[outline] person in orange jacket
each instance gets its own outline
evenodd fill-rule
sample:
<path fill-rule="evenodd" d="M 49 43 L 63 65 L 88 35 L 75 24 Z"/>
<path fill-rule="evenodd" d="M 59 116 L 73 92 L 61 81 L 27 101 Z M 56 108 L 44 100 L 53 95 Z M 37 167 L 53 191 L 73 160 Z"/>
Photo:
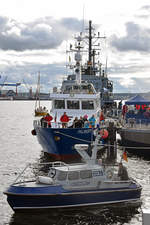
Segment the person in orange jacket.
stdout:
<path fill-rule="evenodd" d="M 69 122 L 69 118 L 66 113 L 65 111 L 64 114 L 61 116 L 60 120 L 62 123 L 62 128 L 67 128 L 67 123 Z"/>

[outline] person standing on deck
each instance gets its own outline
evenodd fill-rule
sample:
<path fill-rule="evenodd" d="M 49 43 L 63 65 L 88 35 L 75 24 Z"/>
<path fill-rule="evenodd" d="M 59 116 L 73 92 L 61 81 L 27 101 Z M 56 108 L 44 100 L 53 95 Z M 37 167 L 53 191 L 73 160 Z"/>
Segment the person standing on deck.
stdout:
<path fill-rule="evenodd" d="M 101 111 L 99 119 L 99 122 L 104 122 L 105 119 L 104 114 L 102 109 Z"/>
<path fill-rule="evenodd" d="M 46 121 L 48 125 L 48 127 L 51 127 L 51 122 L 53 119 L 53 118 L 48 112 L 44 118 L 43 116 L 44 121 Z"/>
<path fill-rule="evenodd" d="M 121 180 L 128 180 L 129 179 L 127 170 L 125 166 L 124 167 L 121 161 L 119 164 L 118 176 L 119 176 Z"/>
<path fill-rule="evenodd" d="M 67 123 L 69 122 L 69 118 L 66 113 L 65 111 L 64 114 L 61 116 L 60 120 L 62 123 L 62 128 L 67 128 Z"/>
<path fill-rule="evenodd" d="M 95 124 L 96 120 L 94 115 L 92 115 L 89 119 L 89 121 L 91 128 L 95 128 Z"/>

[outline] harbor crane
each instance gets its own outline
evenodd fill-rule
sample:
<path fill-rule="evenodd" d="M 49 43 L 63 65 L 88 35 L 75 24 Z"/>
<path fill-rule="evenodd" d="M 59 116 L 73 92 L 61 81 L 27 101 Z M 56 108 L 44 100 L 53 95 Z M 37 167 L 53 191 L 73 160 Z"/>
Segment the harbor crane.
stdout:
<path fill-rule="evenodd" d="M 21 83 L 17 82 L 19 83 L 3 83 L 1 84 L 0 82 L 0 84 L 1 87 L 6 86 L 12 86 L 16 87 L 16 96 L 18 94 L 17 89 L 17 87 L 21 85 Z"/>

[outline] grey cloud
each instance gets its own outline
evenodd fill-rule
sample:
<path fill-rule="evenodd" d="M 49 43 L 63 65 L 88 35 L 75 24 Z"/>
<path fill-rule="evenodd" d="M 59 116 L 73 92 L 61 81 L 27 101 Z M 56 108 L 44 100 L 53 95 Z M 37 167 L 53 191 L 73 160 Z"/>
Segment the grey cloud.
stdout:
<path fill-rule="evenodd" d="M 141 7 L 140 10 L 150 11 L 150 5 L 145 5 Z"/>
<path fill-rule="evenodd" d="M 126 22 L 126 36 L 122 37 L 118 37 L 115 35 L 112 36 L 110 41 L 110 45 L 111 43 L 112 47 L 114 47 L 119 51 L 138 51 L 146 53 L 149 53 L 150 51 L 150 29 L 141 27 L 141 26 L 132 22 L 128 22 L 127 24 Z"/>
<path fill-rule="evenodd" d="M 72 29 L 77 31 L 81 31 L 82 27 L 82 25 L 83 21 L 81 21 L 75 18 L 64 18 L 61 20 L 61 24 L 67 28 L 67 29 L 72 30 Z"/>
<path fill-rule="evenodd" d="M 64 74 L 65 77 L 65 69 L 64 64 L 57 63 L 55 64 L 41 64 L 31 63 L 33 64 L 28 63 L 24 63 L 24 65 L 20 65 L 14 66 L 10 64 L 10 66 L 8 66 L 0 73 L 2 76 L 1 80 L 0 78 L 1 83 L 7 75 L 7 82 L 12 83 L 22 82 L 20 83 L 23 85 L 19 86 L 19 90 L 27 91 L 24 87 L 23 83 L 24 84 L 26 83 L 29 87 L 33 87 L 33 91 L 37 84 L 38 74 L 39 70 L 41 75 L 40 83 L 42 87 L 42 91 L 45 92 L 49 92 L 50 88 L 51 88 L 57 85 L 58 86 L 60 85 L 62 81 L 61 79 Z"/>
<path fill-rule="evenodd" d="M 149 92 L 149 90 L 150 78 L 142 79 L 144 78 L 137 78 L 133 77 L 132 79 L 134 82 L 134 84 L 130 87 L 131 86 L 127 87 L 123 86 L 125 85 L 121 85 L 120 80 L 121 79 L 123 78 L 121 76 L 119 80 L 119 78 L 112 78 L 112 79 L 114 86 L 114 93 L 132 93 Z"/>
<path fill-rule="evenodd" d="M 0 49 L 4 50 L 8 50 L 23 51 L 28 50 L 49 49 L 56 48 L 65 40 L 72 36 L 72 32 L 79 31 L 81 31 L 82 23 L 83 22 L 74 18 L 64 18 L 60 20 L 54 20 L 53 18 L 49 17 L 41 18 L 34 21 L 30 23 L 23 23 L 25 24 L 18 23 L 14 20 L 11 20 L 5 17 L 0 17 Z"/>
<path fill-rule="evenodd" d="M 40 83 L 42 88 L 41 89 L 42 92 L 47 92 L 55 86 L 60 86 L 62 81 L 62 78 L 66 77 L 66 69 L 63 63 L 48 64 L 30 63 L 24 63 L 24 65 L 19 65 L 15 66 L 11 64 L 4 69 L 1 73 L 2 77 L 0 80 L 1 82 L 3 81 L 5 76 L 7 76 L 7 82 L 13 83 L 20 82 L 21 82 L 22 86 L 19 86 L 18 91 L 22 91 L 26 92 L 28 91 L 25 85 L 24 84 L 24 80 L 28 87 L 32 87 L 32 88 L 34 92 L 37 84 L 38 72 L 40 71 L 41 76 Z M 149 77 L 145 78 L 132 76 L 132 80 L 134 81 L 132 86 L 129 85 L 128 87 L 124 85 L 120 82 L 122 79 L 122 75 L 119 76 L 119 74 L 124 74 L 125 77 L 127 75 L 125 74 L 133 73 L 133 75 L 136 70 L 144 71 L 148 66 L 145 69 L 145 66 L 137 68 L 137 67 L 133 65 L 131 66 L 123 66 L 115 64 L 108 68 L 108 75 L 109 79 L 113 81 L 114 87 L 114 93 L 121 92 L 144 92 L 149 91 L 150 79 Z M 116 73 L 117 77 L 114 76 Z"/>
<path fill-rule="evenodd" d="M 144 72 L 149 70 L 149 64 L 145 65 L 144 65 L 139 61 L 138 60 L 136 64 L 133 63 L 132 65 L 132 61 L 130 64 L 126 65 L 122 65 L 118 63 L 114 64 L 114 62 L 108 69 L 108 73 L 111 75 L 127 74 L 134 74 L 138 71 Z"/>
<path fill-rule="evenodd" d="M 146 5 L 142 6 L 138 11 L 138 14 L 135 15 L 136 18 L 140 19 L 144 19 L 145 20 L 149 18 L 150 16 L 150 5 Z"/>

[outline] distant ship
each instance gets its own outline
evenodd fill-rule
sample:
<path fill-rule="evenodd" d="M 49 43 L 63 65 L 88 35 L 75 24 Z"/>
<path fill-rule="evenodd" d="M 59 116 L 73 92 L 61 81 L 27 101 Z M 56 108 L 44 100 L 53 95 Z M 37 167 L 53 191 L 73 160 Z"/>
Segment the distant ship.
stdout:
<path fill-rule="evenodd" d="M 81 79 L 82 83 L 86 82 L 87 83 L 92 83 L 96 91 L 101 93 L 100 100 L 101 100 L 101 104 L 102 108 L 104 105 L 107 106 L 111 105 L 114 103 L 113 92 L 113 83 L 112 81 L 108 79 L 107 72 L 107 65 L 105 65 L 105 68 L 102 68 L 102 64 L 100 61 L 96 61 L 97 56 L 100 56 L 100 43 L 98 43 L 99 39 L 107 38 L 105 37 L 101 37 L 99 33 L 99 31 L 97 37 L 94 32 L 95 30 L 92 26 L 92 21 L 89 21 L 89 26 L 88 31 L 89 32 L 84 35 L 84 41 L 86 41 L 88 48 L 88 59 L 86 63 L 82 66 L 81 71 Z M 66 87 L 66 86 L 70 85 L 76 82 L 76 75 L 74 74 L 70 74 L 72 75 L 68 75 L 67 79 L 65 79 L 62 83 L 62 88 L 61 86 L 62 92 Z M 71 52 L 72 45 L 70 46 L 70 50 Z"/>

